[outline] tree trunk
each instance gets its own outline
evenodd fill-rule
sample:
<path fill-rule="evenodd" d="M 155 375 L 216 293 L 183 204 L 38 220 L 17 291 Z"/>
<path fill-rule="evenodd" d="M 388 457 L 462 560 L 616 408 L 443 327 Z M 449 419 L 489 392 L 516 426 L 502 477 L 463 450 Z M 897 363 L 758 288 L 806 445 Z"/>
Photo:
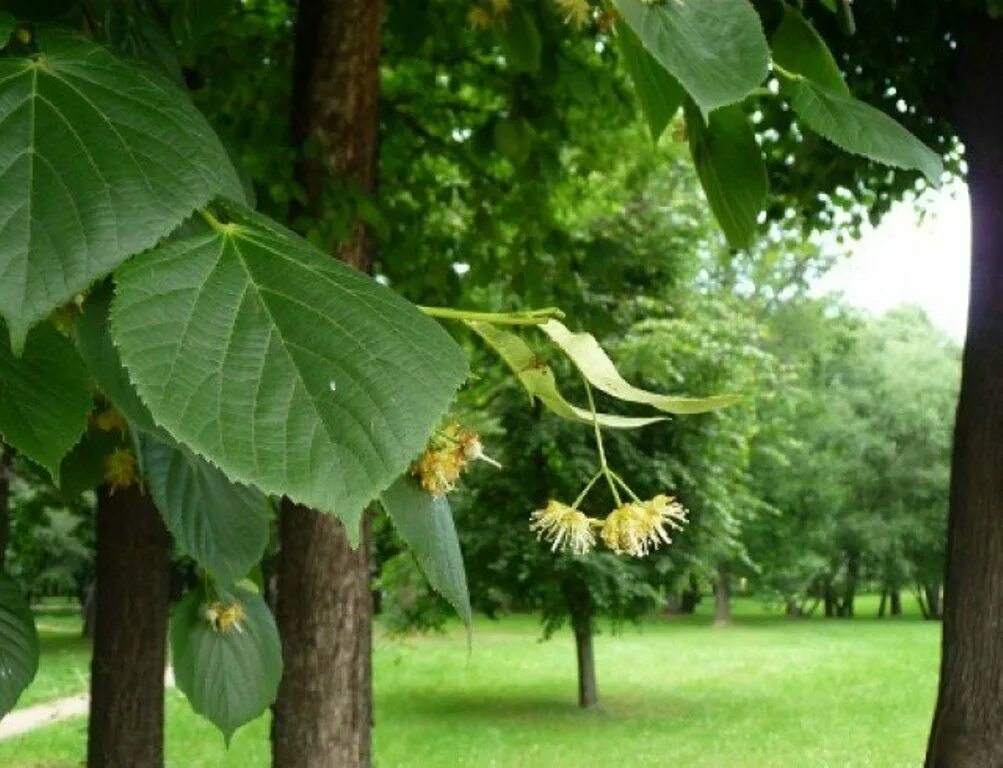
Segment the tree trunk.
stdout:
<path fill-rule="evenodd" d="M 835 591 L 831 583 L 826 583 L 824 589 L 824 614 L 826 618 L 834 618 L 837 614 L 838 602 L 835 593 Z"/>
<path fill-rule="evenodd" d="M 95 632 L 91 669 L 91 710 L 89 720 L 87 765 L 91 768 L 149 768 L 163 765 L 164 677 L 165 673 L 169 577 L 170 539 L 157 509 L 137 485 L 111 492 L 105 485 L 99 490 L 97 513 L 97 574 Z"/>
<path fill-rule="evenodd" d="M 285 502 L 281 514 L 276 616 L 282 638 L 285 672 L 273 713 L 273 764 L 282 768 L 348 768 L 371 765 L 371 668 L 372 602 L 370 590 L 368 516 L 363 525 L 359 549 L 351 550 L 343 526 L 333 517 Z M 370 195 L 375 189 L 377 172 L 379 61 L 382 2 L 378 0 L 299 0 L 296 19 L 291 141 L 299 154 L 296 177 L 305 191 L 305 210 L 291 211 L 291 219 L 303 214 L 319 219 L 339 185 Z M 333 247 L 335 256 L 361 270 L 370 271 L 373 258 L 372 234 L 360 221 L 355 222 L 350 239 Z"/>
<path fill-rule="evenodd" d="M 690 576 L 688 588 L 682 591 L 680 603 L 680 612 L 684 614 L 693 614 L 701 598 L 697 582 L 695 577 Z"/>
<path fill-rule="evenodd" d="M 592 708 L 598 705 L 598 693 L 593 644 L 594 628 L 594 609 L 591 596 L 586 582 L 572 574 L 566 577 L 562 585 L 567 604 L 576 645 L 578 681 L 578 705 L 583 708 Z"/>
<path fill-rule="evenodd" d="M 844 618 L 853 618 L 855 610 L 855 598 L 860 566 L 859 553 L 855 552 L 851 552 L 848 556 L 847 565 L 847 578 L 840 613 Z"/>
<path fill-rule="evenodd" d="M 273 764 L 282 768 L 328 768 L 371 765 L 371 604 L 368 545 L 352 550 L 343 527 L 337 518 L 285 501 L 281 512 L 277 618 L 283 641 L 284 675 L 274 709 L 273 744 Z M 363 526 L 363 542 L 369 541 L 369 523 L 367 514 Z"/>
<path fill-rule="evenodd" d="M 929 584 L 924 586 L 924 591 L 926 599 L 927 613 L 927 618 L 933 620 L 939 620 L 943 618 L 941 601 L 940 584 Z"/>
<path fill-rule="evenodd" d="M 881 593 L 877 617 L 882 618 L 885 616 L 887 599 L 888 599 L 888 590 L 884 589 Z"/>
<path fill-rule="evenodd" d="M 92 582 L 88 587 L 81 605 L 82 637 L 89 639 L 93 639 L 95 635 L 96 603 L 96 585 Z"/>
<path fill-rule="evenodd" d="M 890 590 L 890 616 L 902 616 L 901 592 L 898 589 Z"/>
<path fill-rule="evenodd" d="M 714 585 L 715 602 L 714 627 L 727 626 L 731 621 L 730 586 L 730 569 L 728 563 L 720 563 L 718 567 L 717 578 Z"/>
<path fill-rule="evenodd" d="M 1003 100 L 1000 96 L 999 77 L 1003 69 L 1003 21 L 990 19 L 983 10 L 964 13 L 959 36 L 959 75 L 956 123 L 965 146 L 972 217 L 971 292 L 960 396 L 954 437 L 940 686 L 927 754 L 928 768 L 980 768 L 1003 765 L 1003 644 L 999 639 L 1003 621 L 1003 439 L 1003 285 L 1003 121 Z"/>
<path fill-rule="evenodd" d="M 9 539 L 10 527 L 10 492 L 12 476 L 13 450 L 0 442 L 0 573 L 4 570 L 6 559 L 6 552 Z"/>

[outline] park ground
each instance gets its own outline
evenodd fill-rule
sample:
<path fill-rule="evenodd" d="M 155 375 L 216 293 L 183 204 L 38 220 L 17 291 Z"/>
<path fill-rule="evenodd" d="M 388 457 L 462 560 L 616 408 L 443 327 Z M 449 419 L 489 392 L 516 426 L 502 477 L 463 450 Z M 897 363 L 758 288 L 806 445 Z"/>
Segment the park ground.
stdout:
<path fill-rule="evenodd" d="M 599 636 L 596 646 L 601 708 L 583 712 L 575 706 L 576 685 L 573 644 L 567 631 L 541 643 L 538 621 L 529 616 L 477 620 L 471 653 L 459 626 L 442 634 L 400 639 L 377 636 L 375 656 L 375 765 L 389 766 L 640 766 L 789 768 L 920 766 L 936 690 L 940 625 L 921 620 L 911 600 L 903 618 L 877 620 L 875 598 L 858 600 L 858 618 L 850 620 L 790 620 L 752 600 L 737 600 L 733 626 L 714 629 L 705 610 L 692 617 L 658 617 Z M 267 716 L 237 733 L 228 752 L 214 728 L 194 714 L 181 694 L 168 691 L 166 734 L 167 764 L 173 768 L 269 767 Z M 75 617 L 54 612 L 40 615 L 43 652 L 40 674 L 18 706 L 25 707 L 86 691 L 89 653 Z M 85 753 L 86 721 L 78 717 L 0 742 L 0 765 L 15 768 L 60 768 L 81 765 Z"/>

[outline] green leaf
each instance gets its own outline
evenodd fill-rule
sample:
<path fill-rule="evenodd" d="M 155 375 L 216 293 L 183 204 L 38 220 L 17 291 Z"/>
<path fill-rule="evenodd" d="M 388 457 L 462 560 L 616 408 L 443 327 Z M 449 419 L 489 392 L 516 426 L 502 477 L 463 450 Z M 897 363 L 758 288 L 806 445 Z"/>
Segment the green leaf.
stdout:
<path fill-rule="evenodd" d="M 591 411 L 570 404 L 559 391 L 552 369 L 534 353 L 532 349 L 517 335 L 487 323 L 468 321 L 464 323 L 475 332 L 508 364 L 530 396 L 531 401 L 536 398 L 548 409 L 562 418 L 593 424 L 593 415 Z M 610 428 L 626 429 L 639 428 L 665 420 L 665 417 L 628 417 L 611 414 L 597 413 L 596 419 L 600 425 Z"/>
<path fill-rule="evenodd" d="M 185 694 L 195 711 L 215 724 L 228 742 L 238 728 L 260 716 L 275 701 L 282 673 L 282 659 L 280 641 L 275 621 L 261 596 L 247 589 L 235 586 L 219 598 L 225 606 L 237 600 L 246 615 L 239 625 L 227 631 L 218 630 L 205 614 L 209 604 L 203 598 L 202 590 L 192 591 L 180 600 L 172 612 L 170 632 L 172 659 L 178 688 Z"/>
<path fill-rule="evenodd" d="M 29 328 L 131 255 L 155 244 L 198 206 L 218 194 L 241 197 L 241 186 L 225 151 L 212 130 L 181 90 L 142 64 L 124 61 L 103 47 L 46 30 L 38 36 L 40 53 L 30 58 L 0 58 L 0 270 L 0 316 L 6 317 L 14 348 L 19 350 Z"/>
<path fill-rule="evenodd" d="M 774 62 L 786 69 L 804 76 L 835 92 L 849 94 L 849 90 L 832 54 L 819 34 L 798 9 L 785 4 L 782 20 L 772 37 L 772 50 Z"/>
<path fill-rule="evenodd" d="M 17 26 L 17 19 L 9 13 L 4 11 L 0 11 L 0 50 L 4 47 Z"/>
<path fill-rule="evenodd" d="M 710 206 L 730 245 L 735 248 L 743 248 L 749 245 L 757 229 L 759 215 L 766 205 L 769 188 L 766 167 L 752 127 L 740 106 L 725 107 L 712 112 L 706 125 L 696 109 L 688 105 L 686 113 L 690 147 L 696 169 Z"/>
<path fill-rule="evenodd" d="M 203 37 L 217 29 L 236 8 L 235 0 L 180 0 L 173 7 L 170 23 L 174 36 L 190 53 L 194 52 L 196 45 Z"/>
<path fill-rule="evenodd" d="M 685 93 L 680 85 L 668 72 L 645 48 L 632 29 L 626 25 L 621 25 L 618 37 L 622 58 L 634 84 L 636 93 L 650 130 L 653 140 L 657 141 L 672 118 L 682 105 Z"/>
<path fill-rule="evenodd" d="M 534 15 L 521 3 L 512 7 L 505 20 L 498 28 L 500 41 L 508 66 L 513 72 L 534 73 L 540 70 L 542 47 L 541 36 Z"/>
<path fill-rule="evenodd" d="M 48 323 L 34 329 L 29 336 L 22 357 L 15 357 L 7 343 L 7 334 L 0 329 L 0 433 L 5 441 L 47 470 L 58 484 L 60 461 L 80 439 L 86 427 L 92 403 L 90 382 L 85 368 L 72 343 Z"/>
<path fill-rule="evenodd" d="M 28 604 L 13 579 L 5 574 L 0 574 L 0 719 L 11 711 L 22 693 L 36 676 L 39 660 L 39 643 L 33 616 Z"/>
<path fill-rule="evenodd" d="M 91 426 L 81 440 L 61 461 L 60 470 L 59 489 L 66 498 L 74 498 L 84 492 L 97 488 L 104 480 L 106 472 L 105 460 L 116 448 L 131 448 L 126 435 L 116 431 L 105 431 Z"/>
<path fill-rule="evenodd" d="M 592 385 L 612 396 L 624 401 L 647 404 L 666 412 L 677 414 L 696 414 L 725 407 L 740 401 L 740 396 L 727 395 L 698 398 L 662 395 L 633 386 L 623 379 L 612 361 L 601 347 L 595 337 L 587 333 L 573 333 L 558 320 L 550 320 L 539 327 L 574 363 Z"/>
<path fill-rule="evenodd" d="M 179 548 L 223 584 L 232 584 L 245 577 L 261 559 L 269 540 L 269 512 L 267 498 L 257 489 L 232 483 L 223 473 L 202 459 L 177 446 L 145 438 L 142 442 L 146 476 L 152 496 Z"/>
<path fill-rule="evenodd" d="M 401 536 L 414 556 L 432 588 L 441 594 L 455 609 L 469 631 L 472 624 L 472 614 L 462 554 L 449 503 L 445 495 L 433 495 L 424 491 L 405 475 L 400 478 L 383 493 L 380 501 Z"/>
<path fill-rule="evenodd" d="M 103 285 L 91 293 L 88 297 L 77 325 L 76 338 L 77 347 L 92 377 L 102 391 L 123 416 L 135 427 L 149 433 L 167 437 L 156 425 L 148 409 L 140 399 L 123 366 L 118 351 L 112 342 L 109 330 L 109 313 L 113 292 L 110 285 Z"/>
<path fill-rule="evenodd" d="M 740 101 L 761 83 L 767 74 L 769 51 L 758 14 L 748 0 L 674 0 L 650 5 L 640 0 L 616 0 L 616 4 L 624 18 L 650 53 L 686 90 L 705 114 L 718 107 Z"/>
<path fill-rule="evenodd" d="M 267 218 L 228 203 L 224 208 L 230 224 L 197 227 L 126 264 L 117 274 L 118 292 L 112 307 L 112 335 L 137 390 L 155 418 L 172 436 L 216 464 L 229 478 L 340 516 L 354 536 L 363 508 L 402 473 L 420 450 L 468 373 L 464 353 L 437 324 L 387 288 L 321 252 Z"/>
<path fill-rule="evenodd" d="M 844 150 L 890 166 L 921 171 L 933 185 L 938 185 L 943 171 L 942 158 L 888 115 L 855 98 L 828 89 L 804 77 L 796 76 L 783 81 L 782 92 L 805 125 Z"/>

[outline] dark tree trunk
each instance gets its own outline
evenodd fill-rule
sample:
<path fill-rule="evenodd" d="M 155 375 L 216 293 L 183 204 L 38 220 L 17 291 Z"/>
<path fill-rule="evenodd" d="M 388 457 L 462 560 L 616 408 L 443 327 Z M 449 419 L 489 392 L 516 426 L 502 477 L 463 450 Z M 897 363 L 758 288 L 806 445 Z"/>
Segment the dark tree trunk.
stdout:
<path fill-rule="evenodd" d="M 149 768 L 164 764 L 163 743 L 164 691 L 169 583 L 168 574 L 170 547 L 169 536 L 155 507 L 137 485 L 110 493 L 106 486 L 99 489 L 97 515 L 97 573 L 95 631 L 91 670 L 91 710 L 89 720 L 87 765 L 91 768 Z"/>
<path fill-rule="evenodd" d="M 1003 68 L 1003 21 L 990 19 L 981 5 L 964 15 L 959 35 L 959 75 L 956 123 L 966 148 L 972 220 L 971 292 L 961 388 L 955 431 L 952 469 L 940 687 L 927 753 L 928 768 L 984 768 L 1003 765 L 1003 645 L 999 633 L 1003 622 L 1003 452 L 1003 218 L 1003 108 L 999 80 Z"/>
<path fill-rule="evenodd" d="M 93 639 L 95 634 L 96 604 L 96 585 L 92 582 L 87 589 L 81 604 L 82 634 L 83 638 Z"/>
<path fill-rule="evenodd" d="M 853 618 L 855 609 L 855 597 L 860 568 L 859 557 L 859 553 L 855 552 L 851 552 L 848 557 L 847 564 L 847 576 L 845 588 L 840 610 L 840 616 L 847 618 Z"/>
<path fill-rule="evenodd" d="M 940 584 L 929 584 L 924 586 L 927 610 L 927 618 L 933 620 L 938 620 L 942 619 L 942 606 Z"/>
<path fill-rule="evenodd" d="M 834 589 L 831 583 L 826 583 L 824 589 L 824 614 L 826 618 L 832 618 L 837 615 L 838 603 Z"/>
<path fill-rule="evenodd" d="M 878 618 L 882 618 L 885 616 L 887 599 L 888 599 L 888 590 L 882 590 L 880 598 L 879 606 L 877 616 Z"/>
<path fill-rule="evenodd" d="M 10 527 L 10 492 L 12 476 L 13 450 L 0 442 L 0 573 L 4 570 L 6 559 L 6 552 L 9 539 Z"/>
<path fill-rule="evenodd" d="M 680 612 L 684 614 L 693 614 L 701 598 L 697 582 L 695 577 L 691 576 L 689 580 L 689 586 L 682 591 L 680 602 Z"/>
<path fill-rule="evenodd" d="M 273 714 L 273 764 L 282 768 L 348 768 L 371 765 L 371 679 L 372 603 L 370 588 L 368 519 L 364 525 L 358 550 L 350 549 L 344 528 L 337 519 L 287 502 L 281 511 L 277 601 L 277 619 L 283 642 L 285 672 Z M 368 195 L 375 190 L 377 176 L 379 63 L 382 4 L 379 0 L 300 0 L 297 7 L 292 115 L 292 142 L 299 154 L 297 177 L 305 192 L 305 208 L 290 214 L 321 218 L 333 194 L 346 187 Z M 346 242 L 332 245 L 334 255 L 360 270 L 370 271 L 373 258 L 372 234 L 359 220 Z"/>
<path fill-rule="evenodd" d="M 902 616 L 901 592 L 898 589 L 890 590 L 890 616 Z"/>
<path fill-rule="evenodd" d="M 567 603 L 575 640 L 578 678 L 578 705 L 583 708 L 592 708 L 598 705 L 598 693 L 593 644 L 594 628 L 594 609 L 587 583 L 580 579 L 570 575 L 564 582 L 562 587 Z"/>
<path fill-rule="evenodd" d="M 718 567 L 717 577 L 714 585 L 715 603 L 714 626 L 725 626 L 731 623 L 730 582 L 730 569 L 728 563 L 721 563 Z"/>
<path fill-rule="evenodd" d="M 921 614 L 924 619 L 929 619 L 931 618 L 929 610 L 926 602 L 924 590 L 921 585 L 917 585 L 915 594 L 920 610 Z"/>

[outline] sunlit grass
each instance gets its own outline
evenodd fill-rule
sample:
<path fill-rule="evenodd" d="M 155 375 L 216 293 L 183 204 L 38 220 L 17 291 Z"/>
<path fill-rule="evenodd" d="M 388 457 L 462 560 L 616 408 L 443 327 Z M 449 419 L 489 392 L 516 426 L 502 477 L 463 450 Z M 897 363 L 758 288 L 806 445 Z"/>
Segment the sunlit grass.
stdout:
<path fill-rule="evenodd" d="M 587 713 L 576 708 L 574 652 L 567 632 L 540 644 L 537 624 L 530 616 L 478 622 L 471 657 L 459 628 L 444 635 L 400 640 L 379 639 L 375 656 L 375 754 L 379 766 L 747 766 L 919 766 L 936 689 L 939 625 L 910 616 L 894 620 L 875 621 L 876 600 L 863 600 L 859 611 L 867 617 L 850 621 L 792 620 L 765 614 L 754 602 L 738 601 L 735 626 L 712 630 L 707 616 L 656 619 L 598 638 L 596 646 L 602 707 Z M 167 733 L 169 766 L 269 766 L 267 717 L 238 732 L 228 754 L 212 728 L 194 715 L 177 692 L 169 694 Z M 81 720 L 57 725 L 0 745 L 0 764 L 23 767 L 79 765 L 84 752 L 85 726 Z"/>

